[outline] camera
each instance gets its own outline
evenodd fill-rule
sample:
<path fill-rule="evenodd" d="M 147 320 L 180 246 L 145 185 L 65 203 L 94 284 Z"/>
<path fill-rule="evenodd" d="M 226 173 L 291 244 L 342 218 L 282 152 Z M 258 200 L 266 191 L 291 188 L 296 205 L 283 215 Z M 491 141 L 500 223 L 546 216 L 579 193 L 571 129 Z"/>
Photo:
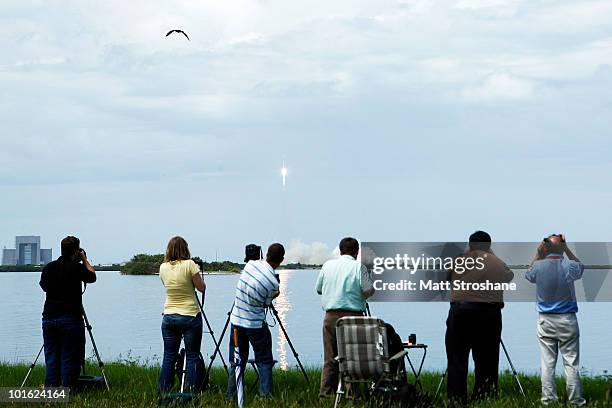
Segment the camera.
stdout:
<path fill-rule="evenodd" d="M 245 247 L 245 255 L 244 262 L 248 262 L 250 260 L 259 260 L 263 258 L 263 254 L 261 246 L 259 246 L 255 244 L 250 244 Z"/>

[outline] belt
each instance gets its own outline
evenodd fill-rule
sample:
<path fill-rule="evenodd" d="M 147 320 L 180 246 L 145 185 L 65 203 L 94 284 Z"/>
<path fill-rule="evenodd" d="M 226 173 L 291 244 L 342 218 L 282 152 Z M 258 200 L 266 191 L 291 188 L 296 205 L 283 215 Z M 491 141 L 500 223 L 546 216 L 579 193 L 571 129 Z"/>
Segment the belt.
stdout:
<path fill-rule="evenodd" d="M 325 311 L 327 312 L 325 313 L 364 313 L 364 311 L 357 310 L 339 309 L 330 309 Z"/>
<path fill-rule="evenodd" d="M 452 301 L 451 304 L 451 308 L 457 308 L 477 310 L 501 310 L 504 306 L 503 302 L 501 303 L 480 302 L 466 301 Z"/>

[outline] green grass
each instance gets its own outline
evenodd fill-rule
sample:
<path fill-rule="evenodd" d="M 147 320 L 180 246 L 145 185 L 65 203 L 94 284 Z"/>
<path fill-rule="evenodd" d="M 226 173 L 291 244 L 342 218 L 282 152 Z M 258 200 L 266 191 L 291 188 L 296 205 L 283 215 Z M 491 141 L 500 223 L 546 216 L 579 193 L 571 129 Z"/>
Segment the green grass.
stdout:
<path fill-rule="evenodd" d="M 112 391 L 90 391 L 71 396 L 70 404 L 60 406 L 80 407 L 156 407 L 156 390 L 160 367 L 125 363 L 111 363 L 106 365 L 106 372 Z M 274 371 L 275 396 L 268 399 L 257 397 L 255 392 L 246 392 L 246 407 L 333 407 L 333 400 L 318 401 L 319 370 L 311 369 L 307 371 L 311 379 L 311 384 L 307 386 L 301 373 L 296 370 L 284 371 L 278 370 Z M 540 386 L 539 377 L 521 375 L 520 378 L 526 390 L 527 398 L 521 398 L 514 377 L 509 373 L 503 373 L 500 377 L 500 397 L 495 400 L 485 401 L 475 406 L 482 407 L 511 407 L 522 408 L 539 406 Z M 612 407 L 610 392 L 612 381 L 611 376 L 583 377 L 584 391 L 590 407 Z M 223 396 L 227 379 L 223 368 L 214 368 L 211 373 L 211 388 L 205 393 L 201 395 L 194 405 L 200 407 L 213 407 L 236 406 L 235 403 L 225 403 Z M 0 387 L 19 386 L 28 370 L 28 365 L 0 364 Z M 433 394 L 440 379 L 441 373 L 423 373 L 422 380 L 425 391 Z M 44 381 L 44 366 L 37 366 L 33 371 L 26 385 L 30 387 L 39 387 Z M 247 388 L 255 382 L 254 372 L 249 369 L 246 375 Z M 565 401 L 564 382 L 559 378 L 558 387 L 560 399 Z M 89 365 L 87 374 L 98 374 L 100 370 L 94 365 Z M 443 406 L 445 401 L 443 393 L 438 405 Z M 362 406 L 358 403 L 349 404 L 343 406 Z M 470 377 L 470 387 L 474 378 Z M 35 407 L 42 404 L 30 404 Z"/>

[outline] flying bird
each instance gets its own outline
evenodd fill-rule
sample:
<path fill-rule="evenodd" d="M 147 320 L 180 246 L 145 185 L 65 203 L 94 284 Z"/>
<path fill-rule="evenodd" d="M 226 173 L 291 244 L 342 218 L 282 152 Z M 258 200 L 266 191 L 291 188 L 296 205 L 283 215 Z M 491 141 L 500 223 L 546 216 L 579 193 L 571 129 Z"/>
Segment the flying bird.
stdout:
<path fill-rule="evenodd" d="M 177 32 L 175 33 L 179 33 L 183 34 L 190 42 L 190 40 L 188 36 L 183 30 L 177 29 L 172 29 L 174 30 L 170 30 L 166 35 L 167 38 L 170 34 Z"/>

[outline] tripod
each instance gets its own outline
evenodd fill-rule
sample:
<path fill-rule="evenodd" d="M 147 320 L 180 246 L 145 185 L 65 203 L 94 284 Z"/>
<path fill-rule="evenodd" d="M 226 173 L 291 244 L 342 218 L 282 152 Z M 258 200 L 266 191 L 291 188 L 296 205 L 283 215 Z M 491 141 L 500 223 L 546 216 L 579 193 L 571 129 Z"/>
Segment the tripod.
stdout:
<path fill-rule="evenodd" d="M 111 391 L 106 377 L 104 368 L 104 364 L 101 359 L 92 331 L 92 327 L 89 322 L 84 308 L 83 306 L 81 310 L 85 326 L 88 332 L 97 361 L 103 377 L 105 385 L 108 391 Z M 30 366 L 28 371 L 21 385 L 22 388 L 27 381 L 41 354 L 44 348 L 44 344 L 43 344 L 37 354 L 34 360 Z M 83 373 L 85 373 L 85 363 L 83 360 L 82 370 L 83 368 Z"/>
<path fill-rule="evenodd" d="M 526 395 L 524 389 L 520 380 L 518 376 L 518 372 L 517 372 L 508 352 L 506 347 L 502 339 L 500 339 L 500 343 L 504 352 L 506 358 L 511 368 L 514 377 L 516 381 L 521 394 L 524 398 Z M 441 390 L 441 388 L 446 377 L 448 372 L 448 367 L 444 373 L 436 389 L 433 401 L 435 402 L 437 399 Z"/>
<path fill-rule="evenodd" d="M 86 328 L 87 328 L 91 341 L 94 352 L 98 362 L 98 365 L 101 371 L 104 382 L 108 391 L 111 391 L 105 374 L 104 368 L 104 364 L 102 361 L 92 333 L 92 327 L 89 322 L 84 308 L 82 306 L 82 312 Z M 85 363 L 83 360 L 83 374 L 85 371 Z"/>
<path fill-rule="evenodd" d="M 273 313 L 286 340 L 290 347 L 295 358 L 304 377 L 307 383 L 310 384 L 310 380 L 299 358 L 299 355 L 294 347 L 282 322 L 275 307 L 271 304 L 269 306 Z"/>
<path fill-rule="evenodd" d="M 221 345 L 221 341 L 223 337 L 222 336 L 219 342 L 215 338 L 214 332 L 206 315 L 203 308 L 204 300 L 204 293 L 202 293 L 202 300 L 200 301 L 196 294 L 196 299 L 198 303 L 200 309 L 208 330 L 207 333 L 209 333 L 215 345 L 215 351 L 211 358 L 211 362 L 207 370 L 207 374 L 212 366 L 212 361 L 214 360 L 215 356 Z M 221 353 L 220 357 L 226 373 L 228 373 L 228 367 Z M 225 331 L 225 327 L 222 335 L 223 336 Z"/>
<path fill-rule="evenodd" d="M 269 307 L 272 311 L 278 323 L 281 330 L 291 349 L 294 356 L 297 361 L 301 371 L 307 383 L 310 384 L 310 380 L 299 358 L 299 355 L 290 339 L 288 334 L 283 324 L 279 317 L 278 312 L 274 306 L 270 303 Z M 227 314 L 227 317 L 221 336 L 222 339 L 225 334 L 229 325 L 232 311 L 234 307 L 233 303 L 231 308 Z M 219 342 L 217 347 L 211 358 L 208 369 L 211 367 L 217 354 L 221 354 L 219 350 L 221 343 Z"/>
<path fill-rule="evenodd" d="M 231 313 L 232 313 L 234 307 L 234 303 L 233 303 L 231 308 L 230 309 L 227 313 L 227 318 L 223 329 L 221 333 L 220 340 L 216 345 L 215 349 L 212 355 L 211 355 L 209 364 L 207 368 L 207 372 L 209 372 L 212 366 L 217 355 L 218 354 L 219 354 L 225 366 L 225 363 L 223 359 L 222 354 L 220 351 L 221 344 L 223 337 L 224 337 L 230 322 Z M 230 374 L 229 373 L 229 372 L 226 366 L 226 373 Z"/>

